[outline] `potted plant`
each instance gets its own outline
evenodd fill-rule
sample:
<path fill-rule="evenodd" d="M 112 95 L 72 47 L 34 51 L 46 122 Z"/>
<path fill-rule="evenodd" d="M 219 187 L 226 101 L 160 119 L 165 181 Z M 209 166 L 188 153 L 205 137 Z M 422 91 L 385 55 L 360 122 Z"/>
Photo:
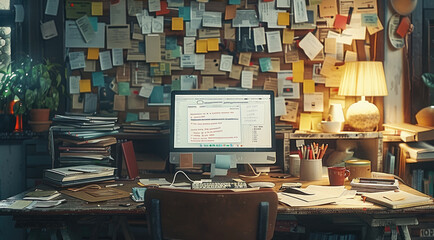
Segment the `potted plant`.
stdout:
<path fill-rule="evenodd" d="M 14 99 L 14 95 L 10 89 L 11 85 L 10 79 L 5 71 L 0 71 L 0 132 L 11 132 L 14 130 L 16 119 L 12 112 L 11 106 L 12 106 Z"/>
<path fill-rule="evenodd" d="M 61 83 L 61 65 L 46 60 L 39 62 L 34 62 L 30 57 L 26 56 L 11 63 L 11 67 L 12 71 L 5 76 L 5 81 L 10 82 L 10 89 L 12 90 L 12 94 L 20 100 L 14 105 L 13 110 L 16 115 L 30 113 L 30 119 L 28 123 L 32 126 L 33 131 L 39 132 L 48 130 L 51 123 L 49 120 L 49 112 L 58 109 L 60 99 L 60 95 L 64 93 L 64 87 Z"/>
<path fill-rule="evenodd" d="M 422 75 L 422 79 L 426 86 L 429 88 L 430 92 L 430 106 L 424 108 L 419 111 L 415 116 L 418 124 L 422 126 L 434 126 L 434 74 L 432 73 L 425 73 L 423 74 Z"/>

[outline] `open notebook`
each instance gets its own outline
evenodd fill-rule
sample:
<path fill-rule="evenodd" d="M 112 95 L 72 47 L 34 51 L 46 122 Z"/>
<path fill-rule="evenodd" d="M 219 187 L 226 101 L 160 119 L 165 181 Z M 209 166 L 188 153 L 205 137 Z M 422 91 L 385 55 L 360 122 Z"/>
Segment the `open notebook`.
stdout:
<path fill-rule="evenodd" d="M 425 197 L 416 195 L 400 190 L 398 191 L 389 191 L 373 193 L 366 193 L 362 194 L 362 197 L 366 197 L 366 200 L 374 203 L 388 207 L 394 209 L 404 208 L 424 205 L 433 204 L 433 200 L 429 197 Z"/>

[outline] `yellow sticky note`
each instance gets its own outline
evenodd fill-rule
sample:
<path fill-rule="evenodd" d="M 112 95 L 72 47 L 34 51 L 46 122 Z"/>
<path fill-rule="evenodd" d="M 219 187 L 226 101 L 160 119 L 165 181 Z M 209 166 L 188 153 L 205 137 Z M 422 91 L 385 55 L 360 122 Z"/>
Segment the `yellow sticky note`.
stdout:
<path fill-rule="evenodd" d="M 278 25 L 284 26 L 288 26 L 290 23 L 290 16 L 288 12 L 278 12 Z"/>
<path fill-rule="evenodd" d="M 207 53 L 208 51 L 208 40 L 206 39 L 198 39 L 200 40 L 196 40 L 196 53 Z"/>
<path fill-rule="evenodd" d="M 172 20 L 172 30 L 176 30 L 180 31 L 184 30 L 184 25 L 183 18 L 181 17 L 173 17 Z"/>
<path fill-rule="evenodd" d="M 88 48 L 88 52 L 87 57 L 88 60 L 98 60 L 99 56 L 99 48 Z"/>
<path fill-rule="evenodd" d="M 92 2 L 91 7 L 91 12 L 93 16 L 102 16 L 103 14 L 103 2 Z"/>
<path fill-rule="evenodd" d="M 211 38 L 207 39 L 208 43 L 207 42 L 208 51 L 219 51 L 219 39 L 217 38 Z"/>
<path fill-rule="evenodd" d="M 80 93 L 88 92 L 91 92 L 91 80 L 89 79 L 82 79 L 79 81 Z"/>
<path fill-rule="evenodd" d="M 304 80 L 303 85 L 303 93 L 314 93 L 315 91 L 315 84 L 314 80 Z"/>
<path fill-rule="evenodd" d="M 320 112 L 313 112 L 310 114 L 311 116 L 312 130 L 320 130 L 318 129 L 318 125 L 322 120 L 322 113 Z"/>
<path fill-rule="evenodd" d="M 297 82 L 302 83 L 304 80 L 304 60 L 300 60 L 300 61 L 292 63 L 293 71 L 293 82 Z"/>
<path fill-rule="evenodd" d="M 311 114 L 309 113 L 300 113 L 300 117 L 299 130 L 306 131 L 310 131 L 311 129 Z"/>
<path fill-rule="evenodd" d="M 287 28 L 286 27 L 283 31 L 283 36 L 282 43 L 285 44 L 292 44 L 294 39 L 294 31 Z"/>

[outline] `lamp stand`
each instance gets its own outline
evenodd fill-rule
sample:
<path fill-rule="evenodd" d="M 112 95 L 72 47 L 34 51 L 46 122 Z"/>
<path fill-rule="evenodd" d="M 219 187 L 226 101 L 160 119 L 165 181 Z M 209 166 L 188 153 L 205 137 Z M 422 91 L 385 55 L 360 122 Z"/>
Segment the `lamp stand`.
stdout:
<path fill-rule="evenodd" d="M 365 100 L 365 96 L 361 96 L 361 100 L 351 105 L 348 109 L 346 115 L 346 122 L 357 131 L 373 131 L 379 123 L 380 119 L 380 114 L 378 108 L 373 104 Z"/>

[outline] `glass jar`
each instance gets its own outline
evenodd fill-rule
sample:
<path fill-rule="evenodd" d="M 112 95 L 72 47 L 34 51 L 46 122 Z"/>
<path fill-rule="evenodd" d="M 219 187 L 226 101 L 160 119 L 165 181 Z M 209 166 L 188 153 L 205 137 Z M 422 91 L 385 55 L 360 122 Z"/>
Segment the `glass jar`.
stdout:
<path fill-rule="evenodd" d="M 360 177 L 369 178 L 371 177 L 371 161 L 367 160 L 351 159 L 353 160 L 349 160 L 345 161 L 345 165 L 348 170 L 350 171 L 350 176 L 347 178 L 351 181 L 354 178 L 362 178 Z"/>

